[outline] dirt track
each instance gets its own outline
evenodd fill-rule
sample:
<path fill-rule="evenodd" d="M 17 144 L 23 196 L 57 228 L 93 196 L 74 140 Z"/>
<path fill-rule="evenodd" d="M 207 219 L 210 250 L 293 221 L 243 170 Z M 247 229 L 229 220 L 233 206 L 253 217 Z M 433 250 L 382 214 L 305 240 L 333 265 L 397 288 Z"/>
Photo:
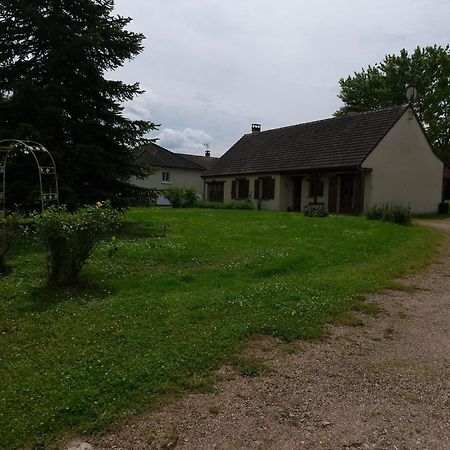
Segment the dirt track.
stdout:
<path fill-rule="evenodd" d="M 159 411 L 141 416 L 113 433 L 89 441 L 95 449 L 148 449 L 153 448 L 203 449 L 450 449 L 450 245 L 442 249 L 440 259 L 425 270 L 402 281 L 412 289 L 384 292 L 367 299 L 380 305 L 383 311 L 379 316 L 361 316 L 366 326 L 354 327 L 329 327 L 330 338 L 320 342 L 287 344 L 268 337 L 254 339 L 248 351 L 251 355 L 263 358 L 273 370 L 262 376 L 250 378 L 235 375 L 232 380 L 220 382 L 214 394 L 196 394 L 164 407 Z M 436 226 L 450 234 L 450 221 L 432 221 L 428 225 Z"/>

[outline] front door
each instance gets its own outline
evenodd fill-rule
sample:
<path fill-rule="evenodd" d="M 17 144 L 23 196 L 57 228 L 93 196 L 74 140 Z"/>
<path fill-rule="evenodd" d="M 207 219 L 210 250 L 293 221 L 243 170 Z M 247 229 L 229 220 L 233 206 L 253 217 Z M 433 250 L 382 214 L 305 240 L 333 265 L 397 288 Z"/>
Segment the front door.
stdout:
<path fill-rule="evenodd" d="M 301 210 L 302 184 L 302 177 L 298 176 L 294 176 L 296 177 L 292 177 L 293 195 L 293 211 L 295 211 L 300 212 Z"/>
<path fill-rule="evenodd" d="M 352 212 L 354 208 L 354 177 L 352 173 L 347 175 L 340 175 L 340 206 L 339 208 L 340 212 L 345 213 Z"/>

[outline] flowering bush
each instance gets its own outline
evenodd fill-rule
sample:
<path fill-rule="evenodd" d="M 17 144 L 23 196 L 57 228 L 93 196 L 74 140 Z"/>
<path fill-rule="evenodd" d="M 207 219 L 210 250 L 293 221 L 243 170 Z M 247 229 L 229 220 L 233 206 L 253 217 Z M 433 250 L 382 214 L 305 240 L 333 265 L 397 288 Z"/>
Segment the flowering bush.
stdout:
<path fill-rule="evenodd" d="M 329 214 L 327 210 L 323 204 L 310 204 L 304 207 L 304 215 L 307 217 L 327 217 Z"/>
<path fill-rule="evenodd" d="M 7 267 L 5 258 L 12 245 L 16 241 L 19 231 L 19 226 L 20 216 L 18 213 L 14 213 L 6 215 L 0 211 L 0 274 L 7 272 Z"/>
<path fill-rule="evenodd" d="M 99 202 L 94 206 L 87 206 L 73 214 L 68 212 L 65 207 L 51 207 L 41 215 L 35 217 L 36 230 L 38 238 L 43 244 L 47 251 L 48 284 L 63 285 L 71 284 L 75 282 L 82 268 L 92 253 L 96 245 L 102 240 L 106 238 L 110 240 L 120 226 L 121 220 L 121 213 L 117 210 L 112 208 L 109 202 Z"/>

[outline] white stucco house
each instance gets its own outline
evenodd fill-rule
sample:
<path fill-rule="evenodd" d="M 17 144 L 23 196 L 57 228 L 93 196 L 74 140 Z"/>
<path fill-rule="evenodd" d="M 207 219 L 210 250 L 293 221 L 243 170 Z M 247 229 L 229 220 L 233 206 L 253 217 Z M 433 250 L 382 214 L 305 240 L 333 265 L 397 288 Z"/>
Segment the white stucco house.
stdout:
<path fill-rule="evenodd" d="M 435 213 L 442 199 L 443 179 L 443 162 L 435 156 L 415 113 L 409 105 L 402 105 L 381 110 L 312 122 L 265 131 L 261 131 L 260 125 L 254 124 L 251 133 L 245 135 L 210 168 L 203 173 L 206 186 L 206 199 L 216 201 L 230 201 L 250 198 L 262 209 L 289 211 L 302 211 L 306 205 L 315 201 L 323 203 L 330 212 L 360 214 L 373 206 L 389 202 L 410 207 L 413 213 Z"/>
<path fill-rule="evenodd" d="M 175 153 L 153 143 L 141 147 L 140 161 L 149 165 L 155 170 L 155 173 L 143 180 L 133 178 L 132 183 L 140 187 L 156 189 L 160 192 L 157 202 L 158 205 L 170 205 L 170 203 L 164 196 L 164 190 L 172 186 L 187 187 L 191 187 L 195 189 L 200 197 L 203 198 L 204 188 L 204 182 L 201 175 L 208 169 L 212 167 L 214 163 L 218 158 L 211 157 L 209 151 L 205 151 L 205 156 Z"/>

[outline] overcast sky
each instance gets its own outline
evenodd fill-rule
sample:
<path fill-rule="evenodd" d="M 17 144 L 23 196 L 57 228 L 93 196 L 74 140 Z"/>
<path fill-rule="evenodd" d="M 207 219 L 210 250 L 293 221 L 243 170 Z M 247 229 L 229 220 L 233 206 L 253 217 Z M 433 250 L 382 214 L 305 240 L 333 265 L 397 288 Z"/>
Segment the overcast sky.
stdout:
<path fill-rule="evenodd" d="M 177 152 L 203 154 L 203 143 L 209 143 L 214 156 L 220 156 L 243 134 L 249 132 L 252 123 L 260 123 L 266 129 L 330 117 L 339 106 L 339 79 L 382 60 L 385 54 L 398 53 L 401 48 L 412 50 L 418 45 L 449 44 L 450 0 L 221 0 L 116 0 L 116 12 L 133 18 L 132 29 L 146 34 L 145 51 L 114 75 L 128 82 L 139 81 L 147 93 L 126 106 L 126 113 L 129 117 L 149 120 L 162 124 L 157 134 L 160 145 Z"/>

